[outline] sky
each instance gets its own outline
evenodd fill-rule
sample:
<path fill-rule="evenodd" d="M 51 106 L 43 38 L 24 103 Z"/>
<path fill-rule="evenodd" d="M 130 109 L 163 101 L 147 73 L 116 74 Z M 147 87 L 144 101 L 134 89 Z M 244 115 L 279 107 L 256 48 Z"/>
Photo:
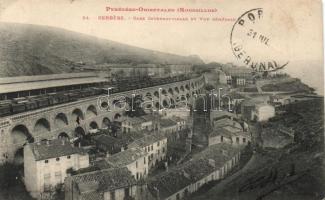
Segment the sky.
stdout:
<path fill-rule="evenodd" d="M 243 35 L 236 35 L 237 39 L 242 39 L 244 43 L 250 45 L 249 54 L 254 57 L 271 59 L 281 63 L 290 62 L 284 70 L 293 76 L 298 77 L 308 84 L 317 88 L 319 92 L 323 94 L 323 50 L 321 1 L 309 0 L 289 0 L 285 1 L 275 0 L 270 1 L 266 0 L 168 0 L 161 1 L 157 0 L 60 0 L 54 1 L 46 0 L 0 0 L 0 21 L 44 25 L 57 27 L 123 43 L 144 48 L 182 55 L 198 55 L 206 62 L 234 63 L 240 65 L 244 64 L 233 55 L 230 39 L 231 31 L 236 19 L 249 10 L 256 8 L 263 8 L 263 19 L 250 26 L 271 38 L 269 47 L 262 46 L 251 40 L 241 38 Z M 158 12 L 107 12 L 106 7 L 116 8 L 120 7 L 139 8 L 202 8 L 217 9 L 217 12 L 201 13 L 182 13 L 174 12 L 170 13 Z M 196 21 L 151 21 L 133 20 L 134 17 L 186 17 L 190 18 L 196 17 Z M 97 16 L 122 16 L 127 20 L 119 21 L 99 21 Z M 212 18 L 227 18 L 231 21 L 213 21 Z M 200 20 L 200 18 L 209 18 L 209 21 Z M 82 18 L 88 17 L 88 21 Z"/>

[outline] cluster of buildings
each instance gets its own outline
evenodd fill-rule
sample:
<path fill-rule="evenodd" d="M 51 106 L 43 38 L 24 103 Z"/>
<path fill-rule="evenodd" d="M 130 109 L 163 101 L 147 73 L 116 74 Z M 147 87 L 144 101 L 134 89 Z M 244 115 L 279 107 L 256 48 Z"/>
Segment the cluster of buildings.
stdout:
<path fill-rule="evenodd" d="M 208 146 L 204 151 L 203 151 L 194 155 L 192 159 L 172 169 L 153 177 L 148 180 L 147 185 L 148 190 L 153 197 L 152 199 L 172 200 L 177 200 L 186 198 L 192 193 L 198 191 L 201 187 L 210 182 L 220 180 L 226 177 L 238 163 L 241 153 L 241 146 L 235 147 L 229 144 L 223 143 Z"/>
<path fill-rule="evenodd" d="M 221 84 L 225 84 L 236 87 L 245 86 L 245 85 L 254 84 L 255 82 L 255 80 L 253 74 L 253 70 L 249 68 L 245 67 L 237 67 L 229 65 L 223 65 L 220 70 L 218 70 L 219 79 L 219 83 Z"/>
<path fill-rule="evenodd" d="M 24 148 L 24 181 L 28 192 L 35 198 L 42 198 L 42 195 L 61 189 L 65 191 L 65 199 L 122 199 L 136 199 L 139 189 L 143 190 L 142 184 L 147 178 L 150 171 L 155 169 L 159 164 L 166 165 L 167 145 L 168 138 L 174 140 L 178 138 L 177 133 L 187 127 L 187 119 L 175 116 L 171 117 L 161 116 L 146 115 L 140 117 L 126 118 L 121 124 L 121 132 L 116 136 L 111 135 L 104 129 L 90 135 L 90 146 L 79 146 L 70 142 L 67 138 L 61 138 L 53 140 L 49 140 L 28 144 Z M 95 152 L 89 150 L 95 150 Z"/>
<path fill-rule="evenodd" d="M 245 128 L 244 124 L 242 125 L 236 121 L 232 118 L 230 119 L 226 117 L 225 118 L 214 120 L 212 126 L 212 130 L 209 134 L 208 139 L 208 144 L 209 146 L 221 143 L 225 143 L 230 144 L 235 146 L 248 144 L 251 140 L 251 136 L 247 129 Z"/>

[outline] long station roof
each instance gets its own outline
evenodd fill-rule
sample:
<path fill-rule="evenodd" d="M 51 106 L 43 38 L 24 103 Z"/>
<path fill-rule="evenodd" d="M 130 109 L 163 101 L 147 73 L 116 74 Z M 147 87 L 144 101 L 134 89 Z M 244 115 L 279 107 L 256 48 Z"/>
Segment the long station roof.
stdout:
<path fill-rule="evenodd" d="M 92 83 L 106 82 L 107 79 L 98 76 L 94 73 L 66 73 L 64 74 L 40 75 L 32 76 L 28 76 L 10 77 L 0 78 L 0 93 L 6 93 L 22 91 L 26 91 L 38 89 L 42 89 L 56 87 L 76 85 Z"/>

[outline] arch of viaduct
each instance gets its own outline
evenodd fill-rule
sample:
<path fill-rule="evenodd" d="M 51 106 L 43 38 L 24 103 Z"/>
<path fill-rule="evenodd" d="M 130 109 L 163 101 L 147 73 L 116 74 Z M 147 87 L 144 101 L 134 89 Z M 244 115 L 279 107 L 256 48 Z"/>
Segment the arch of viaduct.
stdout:
<path fill-rule="evenodd" d="M 100 108 L 98 104 L 98 96 L 88 98 L 82 99 L 77 101 L 58 105 L 36 110 L 26 112 L 14 115 L 8 117 L 0 118 L 0 162 L 9 159 L 13 159 L 16 151 L 29 141 L 39 141 L 45 139 L 53 139 L 63 136 L 72 138 L 77 132 L 85 134 L 91 129 L 107 127 L 110 122 L 121 119 L 123 115 L 124 110 L 120 109 L 113 109 L 109 111 Z M 111 97 L 113 99 L 118 96 L 126 96 L 130 97 L 133 94 L 139 95 L 145 98 L 152 98 L 154 101 L 158 99 L 157 92 L 169 97 L 171 101 L 177 102 L 185 97 L 190 98 L 195 94 L 200 94 L 204 85 L 204 77 L 200 75 L 200 77 L 184 81 L 157 86 L 139 89 L 120 93 L 112 94 Z M 105 104 L 105 100 L 100 102 Z"/>

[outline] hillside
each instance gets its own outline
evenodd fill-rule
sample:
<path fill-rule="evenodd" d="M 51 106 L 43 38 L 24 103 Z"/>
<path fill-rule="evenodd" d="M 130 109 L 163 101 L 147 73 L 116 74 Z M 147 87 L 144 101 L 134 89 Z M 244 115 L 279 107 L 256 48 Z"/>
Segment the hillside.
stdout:
<path fill-rule="evenodd" d="M 314 90 L 314 89 L 305 84 L 298 79 L 290 79 L 287 81 L 280 81 L 269 84 L 266 84 L 261 87 L 262 90 L 266 92 L 275 92 L 279 91 L 286 92 L 313 92 Z"/>
<path fill-rule="evenodd" d="M 88 66 L 107 63 L 156 63 L 160 64 L 164 63 L 177 64 L 202 64 L 203 62 L 199 57 L 193 56 L 181 56 L 139 48 L 123 44 L 108 40 L 101 39 L 87 35 L 56 28 L 44 26 L 22 24 L 0 23 L 0 77 L 11 76 L 45 74 L 69 72 L 73 66 L 77 66 L 82 63 Z"/>

